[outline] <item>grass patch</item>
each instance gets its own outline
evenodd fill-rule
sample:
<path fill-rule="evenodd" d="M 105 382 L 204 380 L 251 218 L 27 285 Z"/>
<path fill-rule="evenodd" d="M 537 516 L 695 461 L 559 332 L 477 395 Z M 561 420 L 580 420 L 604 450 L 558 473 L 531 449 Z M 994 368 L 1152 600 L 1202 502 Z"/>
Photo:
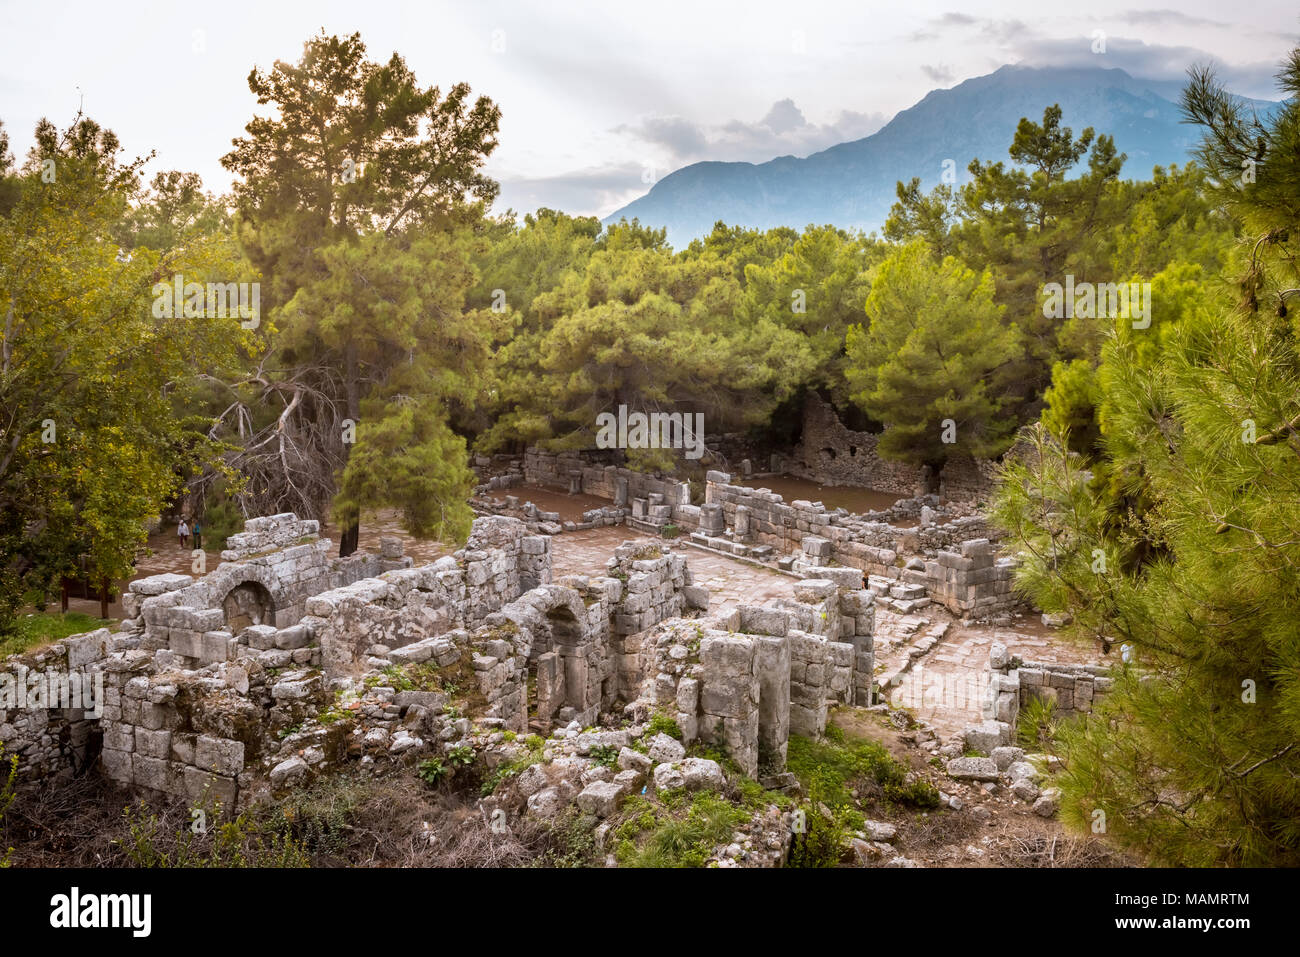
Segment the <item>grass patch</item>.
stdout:
<path fill-rule="evenodd" d="M 29 650 L 69 636 L 92 631 L 113 624 L 112 620 L 98 618 L 79 612 L 37 612 L 18 616 L 14 621 L 12 633 L 0 637 L 0 657 L 22 653 Z"/>
<path fill-rule="evenodd" d="M 736 829 L 750 820 L 750 812 L 708 792 L 701 792 L 693 796 L 683 795 L 671 796 L 661 804 L 636 795 L 625 803 L 625 819 L 614 832 L 616 858 L 621 866 L 663 868 L 702 867 L 708 862 L 717 846 L 730 839 Z"/>
<path fill-rule="evenodd" d="M 879 743 L 869 740 L 847 738 L 839 728 L 833 729 L 839 734 L 831 734 L 829 727 L 827 737 L 820 742 L 793 734 L 789 740 L 787 764 L 809 794 L 819 793 L 823 802 L 832 807 L 856 805 L 855 790 L 867 796 L 881 798 L 885 804 L 899 804 L 921 809 L 936 808 L 940 803 L 937 789 L 919 778 L 908 782 L 908 768 Z"/>

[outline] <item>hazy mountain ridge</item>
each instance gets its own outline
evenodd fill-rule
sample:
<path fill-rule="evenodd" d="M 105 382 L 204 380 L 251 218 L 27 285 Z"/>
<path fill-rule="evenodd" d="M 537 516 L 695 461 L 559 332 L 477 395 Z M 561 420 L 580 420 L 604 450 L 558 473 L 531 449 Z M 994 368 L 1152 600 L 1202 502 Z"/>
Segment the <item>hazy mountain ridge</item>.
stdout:
<path fill-rule="evenodd" d="M 968 180 L 966 168 L 971 159 L 1008 160 L 1007 151 L 1021 116 L 1040 120 L 1047 105 L 1061 104 L 1064 123 L 1078 134 L 1086 127 L 1114 136 L 1118 150 L 1128 155 L 1123 174 L 1127 178 L 1146 178 L 1153 166 L 1186 162 L 1200 135 L 1196 127 L 1183 123 L 1177 100 L 1180 83 L 1136 79 L 1121 69 L 1006 66 L 991 74 L 967 80 L 948 90 L 934 90 L 873 134 L 802 158 L 783 156 L 764 163 L 706 162 L 691 164 L 664 177 L 646 194 L 607 217 L 604 222 L 636 217 L 644 224 L 667 227 L 669 240 L 677 248 L 710 231 L 715 221 L 766 228 L 783 224 L 799 228 L 811 223 L 831 223 L 844 227 L 879 231 L 895 198 L 895 183 L 917 176 L 927 190 L 939 182 L 945 159 L 955 161 L 959 183 Z M 1265 109 L 1275 104 L 1253 101 Z"/>

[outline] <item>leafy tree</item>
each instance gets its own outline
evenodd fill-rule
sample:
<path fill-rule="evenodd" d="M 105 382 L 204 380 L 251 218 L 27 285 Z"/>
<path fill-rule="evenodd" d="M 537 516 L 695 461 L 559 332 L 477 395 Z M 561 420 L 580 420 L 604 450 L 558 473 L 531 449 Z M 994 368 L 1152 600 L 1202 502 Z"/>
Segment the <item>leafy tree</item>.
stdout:
<path fill-rule="evenodd" d="M 799 334 L 807 343 L 815 363 L 806 387 L 825 390 L 841 405 L 847 404 L 844 377 L 845 333 L 859 318 L 868 292 L 868 269 L 882 257 L 873 241 L 830 226 L 809 226 L 782 256 L 767 264 L 757 263 L 745 267 L 746 299 L 749 315 Z"/>
<path fill-rule="evenodd" d="M 729 226 L 718 220 L 708 236 L 695 239 L 682 251 L 681 256 L 688 259 L 713 255 L 725 260 L 732 266 L 737 280 L 744 286 L 748 265 L 766 266 L 790 251 L 801 235 L 798 231 L 789 227 L 775 227 L 765 231 L 750 227 Z"/>
<path fill-rule="evenodd" d="M 120 227 L 136 189 L 141 161 L 122 163 L 117 137 L 91 120 L 80 116 L 64 133 L 44 119 L 36 128 L 36 145 L 22 169 L 5 179 L 17 202 L 0 220 L 0 300 L 4 313 L 0 382 L 0 632 L 12 629 L 14 611 L 29 600 L 41 601 L 59 575 L 78 573 L 80 562 L 93 582 L 125 577 L 146 538 L 146 522 L 162 512 L 189 471 L 217 458 L 217 447 L 179 413 L 174 397 L 201 373 L 233 369 L 240 350 L 252 346 L 254 332 L 241 328 L 239 315 L 155 315 L 154 284 L 183 272 L 186 281 L 237 280 L 244 270 L 225 243 L 202 240 L 162 251 L 141 247 L 128 254 L 108 239 Z"/>
<path fill-rule="evenodd" d="M 335 507 L 344 521 L 356 519 L 367 509 L 390 507 L 400 510 L 407 529 L 414 535 L 448 541 L 464 541 L 474 517 L 467 504 L 477 480 L 466 464 L 466 441 L 447 427 L 439 406 L 424 399 L 380 404 L 358 427 L 358 443 L 344 470 Z"/>
<path fill-rule="evenodd" d="M 1041 290 L 1046 282 L 1064 282 L 1068 272 L 1078 281 L 1114 281 L 1108 267 L 1112 229 L 1123 219 L 1124 209 L 1119 203 L 1118 178 L 1125 156 L 1116 152 L 1113 139 L 1088 128 L 1076 139 L 1071 128 L 1061 126 L 1062 110 L 1058 105 L 1046 108 L 1041 124 L 1022 117 L 1008 154 L 1015 166 L 973 160 L 968 169 L 974 179 L 961 190 L 962 218 L 955 231 L 958 256 L 975 267 L 991 269 L 996 276 L 998 300 L 1022 331 L 1025 361 L 1019 373 L 1035 395 L 1044 387 L 1054 360 L 1078 357 L 1060 349 L 1056 321 L 1043 316 Z M 1085 163 L 1082 173 L 1071 180 L 1066 177 L 1081 161 Z"/>
<path fill-rule="evenodd" d="M 1002 324 L 1002 308 L 995 303 L 991 275 L 975 273 L 950 256 L 936 268 L 924 243 L 914 242 L 892 253 L 873 273 L 871 292 L 866 301 L 867 324 L 850 327 L 847 338 L 848 382 L 854 401 L 886 427 L 878 445 L 883 455 L 939 469 L 954 452 L 990 457 L 1004 450 L 1015 424 L 1007 412 L 1015 395 L 1009 373 L 1020 354 L 1015 328 Z"/>
<path fill-rule="evenodd" d="M 1300 349 L 1283 295 L 1296 269 L 1290 243 L 1300 209 L 1292 190 L 1300 144 L 1296 94 L 1300 92 L 1300 56 L 1293 52 L 1282 74 L 1292 98 L 1272 119 L 1252 125 L 1207 72 L 1195 71 L 1183 99 L 1189 115 L 1207 127 L 1200 158 L 1253 244 L 1237 297 L 1220 293 L 1209 307 L 1186 308 L 1154 343 L 1119 325 L 1101 350 L 1101 454 L 1095 465 L 1074 454 L 1041 425 L 1029 432 L 1025 456 L 1006 465 L 992 515 L 1021 553 L 1020 585 L 1046 610 L 1071 612 L 1077 634 L 1131 646 L 1135 661 L 1116 670 L 1115 684 L 1087 720 L 1064 732 L 1063 812 L 1077 827 L 1090 826 L 1103 811 L 1108 834 L 1165 862 L 1182 866 L 1300 864 L 1300 552 L 1293 520 L 1300 502 Z M 1234 185 L 1225 176 L 1252 157 L 1277 180 Z"/>
<path fill-rule="evenodd" d="M 222 163 L 242 179 L 234 187 L 241 239 L 250 257 L 270 278 L 274 320 L 284 320 L 279 368 L 262 377 L 275 382 L 262 396 L 284 403 L 273 435 L 257 436 L 253 446 L 274 464 L 275 447 L 288 440 L 294 461 L 320 463 L 300 501 L 309 514 L 319 505 L 315 489 L 326 487 L 347 456 L 342 420 L 360 420 L 363 398 L 382 394 L 402 363 L 416 364 L 437 380 L 427 401 L 449 401 L 449 382 L 472 382 L 489 333 L 462 311 L 462 298 L 473 282 L 465 231 L 480 222 L 498 187 L 480 171 L 496 144 L 499 109 L 484 96 L 471 103 L 469 86 L 457 83 L 445 96 L 436 88 L 422 88 L 398 54 L 382 64 L 367 60 L 360 36 L 334 37 L 321 34 L 307 41 L 298 64 L 277 61 L 271 72 L 251 71 L 248 84 L 261 105 L 274 105 L 274 115 L 254 118 Z M 356 524 L 345 527 L 339 551 L 347 555 L 357 547 Z M 279 481 L 294 484 L 287 473 Z"/>
<path fill-rule="evenodd" d="M 929 246 L 935 258 L 939 262 L 956 251 L 953 233 L 959 214 L 959 193 L 949 184 L 939 184 L 928 196 L 920 192 L 920 178 L 912 178 L 907 185 L 897 182 L 896 192 L 898 199 L 892 206 L 883 231 L 885 238 L 892 242 L 903 244 L 915 239 L 923 239 Z"/>
<path fill-rule="evenodd" d="M 809 351 L 797 334 L 762 318 L 752 323 L 741 317 L 742 291 L 729 264 L 715 256 L 677 259 L 657 243 L 633 244 L 621 226 L 614 240 L 593 252 L 581 269 L 570 270 L 554 289 L 537 297 L 529 310 L 543 322 L 542 331 L 514 339 L 498 352 L 504 413 L 482 439 L 484 449 L 499 448 L 514 442 L 541 442 L 553 448 L 583 448 L 595 445 L 597 416 L 626 404 L 629 411 L 703 413 L 710 432 L 763 419 L 776 403 L 789 396 L 810 371 Z M 646 468 L 669 468 L 677 455 L 672 452 L 636 450 L 629 456 L 632 464 Z"/>

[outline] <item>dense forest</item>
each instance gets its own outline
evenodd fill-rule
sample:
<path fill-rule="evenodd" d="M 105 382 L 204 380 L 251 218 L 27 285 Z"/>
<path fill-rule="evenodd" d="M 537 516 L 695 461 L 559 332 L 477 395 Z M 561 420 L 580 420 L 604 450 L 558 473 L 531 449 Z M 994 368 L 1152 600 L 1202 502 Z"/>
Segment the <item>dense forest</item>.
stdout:
<path fill-rule="evenodd" d="M 1287 105 L 1267 118 L 1245 112 L 1207 70 L 1190 76 L 1182 106 L 1205 135 L 1199 155 L 1182 167 L 1131 170 L 1105 130 L 1076 130 L 1053 104 L 1022 120 L 1006 155 L 973 161 L 962 181 L 922 193 L 919 178 L 903 184 L 881 237 L 820 225 L 762 231 L 718 223 L 710 234 L 674 251 L 662 230 L 545 210 L 492 215 L 497 186 L 482 170 L 498 139 L 499 108 L 465 86 L 423 87 L 400 56 L 372 61 L 359 35 L 310 38 L 298 59 L 248 76 L 261 111 L 221 161 L 236 181 L 231 195 L 215 196 L 190 172 L 149 172 L 147 158 L 127 158 L 107 116 L 40 123 L 29 155 L 16 160 L 0 126 L 0 308 L 5 312 L 0 382 L 0 632 L 82 560 L 95 578 L 122 579 L 145 541 L 147 523 L 187 494 L 215 533 L 246 516 L 286 511 L 333 520 L 348 553 L 367 514 L 395 508 L 412 534 L 454 541 L 469 531 L 472 454 L 591 447 L 599 413 L 628 407 L 702 413 L 709 434 L 745 430 L 779 441 L 810 390 L 880 435 L 883 455 L 938 468 L 953 453 L 1005 458 L 993 516 L 1022 558 L 1022 585 L 1041 609 L 1071 613 L 1077 634 L 1138 649 L 1156 683 L 1127 677 L 1071 742 L 1066 811 L 1085 829 L 1101 804 L 1137 812 L 1112 816 L 1111 833 L 1181 864 L 1300 861 L 1300 553 L 1294 516 L 1300 499 L 1300 266 L 1300 50 L 1282 66 Z M 1149 317 L 1095 302 L 1060 317 L 1044 306 L 1047 286 L 1142 288 Z M 211 310 L 206 284 L 259 284 L 258 314 Z M 629 451 L 631 467 L 667 471 L 681 465 L 668 450 Z M 186 300 L 160 309 L 161 286 Z"/>

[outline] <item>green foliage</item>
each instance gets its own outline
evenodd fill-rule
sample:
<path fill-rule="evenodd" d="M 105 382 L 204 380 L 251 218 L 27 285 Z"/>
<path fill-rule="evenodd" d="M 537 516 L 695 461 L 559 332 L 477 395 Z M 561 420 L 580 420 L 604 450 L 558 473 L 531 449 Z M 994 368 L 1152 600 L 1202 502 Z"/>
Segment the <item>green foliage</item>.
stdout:
<path fill-rule="evenodd" d="M 1060 723 L 1055 714 L 1055 702 L 1047 699 L 1035 696 L 1019 710 L 1017 729 L 1018 741 L 1022 747 L 1031 752 L 1049 752 L 1054 750 L 1053 743 Z"/>
<path fill-rule="evenodd" d="M 683 734 L 680 727 L 673 717 L 663 711 L 656 710 L 651 715 L 645 733 L 646 737 L 653 737 L 658 734 L 662 733 L 678 740 L 682 740 Z"/>
<path fill-rule="evenodd" d="M 620 749 L 612 746 L 603 746 L 599 745 L 591 748 L 588 755 L 596 764 L 612 769 L 617 767 L 618 755 Z"/>
<path fill-rule="evenodd" d="M 597 416 L 626 406 L 633 412 L 702 413 L 710 431 L 762 422 L 776 404 L 793 394 L 813 368 L 803 336 L 767 315 L 752 315 L 733 265 L 714 254 L 677 258 L 653 236 L 614 225 L 550 288 L 523 305 L 529 319 L 496 356 L 500 414 L 479 441 L 488 450 L 536 442 L 556 450 L 594 446 L 598 433 Z M 669 469 L 682 459 L 682 451 L 664 448 L 629 449 L 628 463 L 644 470 Z M 789 292 L 782 299 L 788 311 Z"/>
<path fill-rule="evenodd" d="M 16 754 L 5 756 L 4 743 L 0 740 L 0 825 L 3 825 L 5 813 L 15 800 L 15 789 L 18 765 L 18 758 Z M 7 868 L 13 851 L 12 846 L 0 854 L 0 869 Z"/>
<path fill-rule="evenodd" d="M 729 841 L 736 828 L 749 821 L 749 812 L 712 793 L 700 792 L 688 799 L 684 797 L 674 805 L 656 804 L 636 795 L 625 804 L 625 819 L 615 831 L 616 856 L 620 866 L 666 868 L 705 866 L 717 845 Z"/>
<path fill-rule="evenodd" d="M 820 742 L 798 735 L 791 735 L 788 747 L 787 766 L 810 794 L 816 791 L 820 800 L 833 808 L 852 808 L 856 805 L 855 787 L 877 793 L 887 802 L 923 809 L 939 807 L 938 791 L 920 778 L 910 781 L 907 767 L 892 756 L 884 746 L 874 741 L 844 737 L 838 741 L 828 737 Z"/>
<path fill-rule="evenodd" d="M 601 858 L 594 835 L 595 817 L 581 813 L 576 807 L 572 807 L 549 826 L 550 846 L 539 856 L 531 861 L 531 866 L 550 868 L 583 868 L 595 866 Z"/>
<path fill-rule="evenodd" d="M 1009 373 L 1019 352 L 1015 330 L 1002 324 L 1002 309 L 994 303 L 992 278 L 987 272 L 979 276 L 951 258 L 936 266 L 922 244 L 916 242 L 891 254 L 876 271 L 866 306 L 869 325 L 851 327 L 847 333 L 848 381 L 854 400 L 872 417 L 888 425 L 877 446 L 884 455 L 938 468 L 954 453 L 981 456 L 995 455 L 1005 448 L 1016 422 L 1007 414 L 1016 386 Z M 946 419 L 955 424 L 955 434 L 944 435 Z"/>
<path fill-rule="evenodd" d="M 222 498 L 205 507 L 201 516 L 203 549 L 209 552 L 218 552 L 225 548 L 225 541 L 229 536 L 243 531 L 245 517 L 235 502 L 228 498 Z"/>
<path fill-rule="evenodd" d="M 463 769 L 471 766 L 475 760 L 475 753 L 472 747 L 468 745 L 457 745 L 448 749 L 447 754 L 448 763 L 454 768 L 458 768 Z"/>
<path fill-rule="evenodd" d="M 321 34 L 308 40 L 298 63 L 277 62 L 270 71 L 252 70 L 247 82 L 260 103 L 273 106 L 270 116 L 255 117 L 222 163 L 240 178 L 234 187 L 242 247 L 267 276 L 284 359 L 268 398 L 285 403 L 268 453 L 250 461 L 310 513 L 336 491 L 335 512 L 345 524 L 344 551 L 354 548 L 356 523 L 369 508 L 397 507 L 412 534 L 462 538 L 470 517 L 463 500 L 469 479 L 463 442 L 446 423 L 477 403 L 497 315 L 463 307 L 476 278 L 471 260 L 479 243 L 472 233 L 498 189 L 480 170 L 495 147 L 500 110 L 487 98 L 472 100 L 467 84 L 447 90 L 420 87 L 401 56 L 370 62 L 360 37 Z M 336 488 L 334 471 L 359 454 L 363 463 L 344 471 Z M 350 447 L 343 423 L 358 424 L 356 449 Z"/>
<path fill-rule="evenodd" d="M 129 835 L 120 845 L 134 866 L 146 868 L 240 868 L 248 867 L 291 868 L 311 866 L 307 851 L 285 826 L 278 827 L 258 819 L 249 811 L 230 819 L 214 806 L 209 807 L 208 823 L 202 831 L 184 827 L 173 835 L 160 834 L 158 816 L 141 803 L 136 806 L 127 806 L 123 812 Z"/>
<path fill-rule="evenodd" d="M 376 408 L 377 421 L 361 423 L 357 431 L 357 441 L 343 474 L 334 510 L 344 526 L 359 517 L 365 508 L 393 507 L 400 510 L 407 530 L 413 535 L 463 543 L 468 534 L 473 515 L 467 503 L 476 480 L 468 468 L 464 439 L 452 432 L 430 405 L 413 402 L 401 402 L 386 409 Z"/>
<path fill-rule="evenodd" d="M 787 865 L 796 868 L 825 868 L 838 866 L 844 855 L 849 841 L 849 828 L 844 821 L 851 810 L 843 807 L 833 808 L 830 814 L 823 812 L 819 794 L 814 791 L 809 801 L 799 807 L 804 825 L 803 832 L 793 835 Z"/>
<path fill-rule="evenodd" d="M 1096 462 L 1084 462 L 1041 425 L 1028 431 L 1025 454 L 1005 466 L 992 517 L 1023 557 L 1017 582 L 1043 609 L 1070 612 L 1078 635 L 1129 645 L 1133 659 L 1086 720 L 1060 729 L 1056 738 L 1067 768 L 1060 778 L 1064 819 L 1085 828 L 1098 808 L 1105 812 L 1110 836 L 1167 864 L 1187 866 L 1300 864 L 1300 641 L 1300 545 L 1296 545 L 1294 516 L 1300 505 L 1300 344 L 1280 291 L 1298 284 L 1294 239 L 1300 226 L 1300 204 L 1277 190 L 1295 182 L 1298 131 L 1292 102 L 1267 125 L 1251 125 L 1204 73 L 1195 73 L 1184 99 L 1190 115 L 1207 126 L 1201 158 L 1251 238 L 1252 255 L 1234 296 L 1179 296 L 1178 318 L 1152 341 L 1118 328 L 1101 349 L 1101 446 Z M 1223 181 L 1245 158 L 1263 162 L 1254 185 Z M 1293 52 L 1284 69 L 1283 84 L 1300 91 L 1300 52 Z M 1263 181 L 1270 163 L 1277 179 Z"/>
<path fill-rule="evenodd" d="M 430 757 L 420 762 L 417 768 L 417 774 L 428 785 L 435 786 L 447 777 L 451 770 L 438 757 Z"/>
<path fill-rule="evenodd" d="M 12 654 L 18 654 L 30 649 L 73 635 L 85 633 L 112 624 L 111 620 L 97 618 L 78 612 L 39 612 L 21 615 L 14 620 L 12 632 L 6 637 L 0 637 L 0 658 Z"/>
<path fill-rule="evenodd" d="M 527 751 L 510 761 L 501 763 L 485 777 L 481 786 L 482 795 L 487 796 L 495 792 L 500 785 L 526 768 L 542 761 L 542 756 L 544 741 L 538 735 L 530 735 L 525 738 L 524 743 Z"/>
<path fill-rule="evenodd" d="M 12 633 L 15 613 L 29 592 L 47 593 L 60 575 L 84 572 L 91 582 L 124 578 L 147 539 L 146 525 L 170 503 L 186 474 L 217 462 L 221 450 L 206 434 L 208 423 L 187 418 L 178 397 L 187 395 L 200 375 L 219 375 L 235 366 L 241 350 L 257 347 L 256 333 L 241 328 L 239 316 L 155 316 L 153 286 L 182 273 L 187 282 L 247 280 L 251 275 L 223 236 L 183 233 L 170 248 L 135 247 L 128 255 L 107 237 L 121 233 L 129 201 L 136 192 L 141 161 L 122 163 L 117 136 L 81 115 L 62 133 L 45 119 L 37 125 L 35 148 L 18 172 L 0 171 L 11 206 L 0 211 L 0 306 L 4 329 L 4 356 L 0 371 L 0 408 L 5 409 L 4 451 L 0 466 L 0 636 Z M 54 163 L 54 179 L 42 180 L 46 160 Z"/>

